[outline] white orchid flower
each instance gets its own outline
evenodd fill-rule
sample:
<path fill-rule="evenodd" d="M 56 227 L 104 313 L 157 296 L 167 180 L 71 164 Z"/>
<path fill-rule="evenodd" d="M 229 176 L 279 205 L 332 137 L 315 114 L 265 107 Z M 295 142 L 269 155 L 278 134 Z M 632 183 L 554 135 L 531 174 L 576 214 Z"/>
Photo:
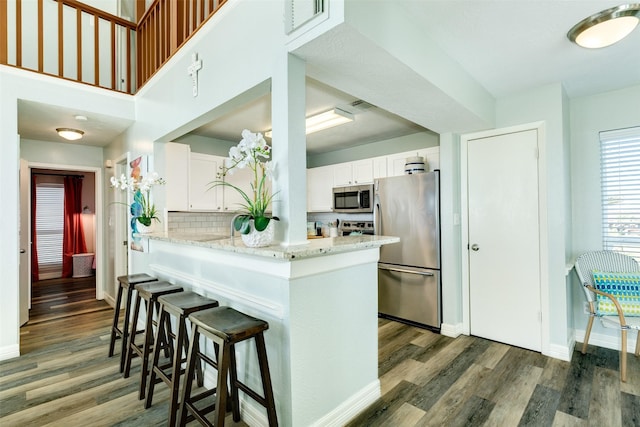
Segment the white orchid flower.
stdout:
<path fill-rule="evenodd" d="M 265 175 L 269 180 L 273 179 L 273 175 L 275 170 L 275 165 L 272 161 L 268 161 L 264 163 L 264 171 Z"/>

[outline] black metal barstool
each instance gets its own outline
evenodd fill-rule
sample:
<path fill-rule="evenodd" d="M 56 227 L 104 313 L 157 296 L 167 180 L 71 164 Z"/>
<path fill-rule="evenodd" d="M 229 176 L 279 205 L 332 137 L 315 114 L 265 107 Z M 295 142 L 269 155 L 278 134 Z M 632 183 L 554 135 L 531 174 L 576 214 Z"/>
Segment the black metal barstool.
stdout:
<path fill-rule="evenodd" d="M 125 359 L 124 376 L 125 378 L 129 377 L 132 359 L 137 356 L 141 357 L 141 375 L 139 395 L 140 400 L 144 399 L 146 388 L 146 384 L 149 368 L 149 357 L 154 338 L 153 326 L 158 324 L 154 318 L 154 312 L 158 314 L 158 297 L 183 291 L 182 287 L 178 285 L 174 285 L 168 282 L 152 282 L 135 285 L 136 295 L 131 326 Z M 146 305 L 146 320 L 143 334 L 144 338 L 143 343 L 139 345 L 135 342 L 136 337 L 137 321 L 139 316 L 141 300 L 144 300 Z M 170 334 L 172 332 L 168 329 L 160 333 Z"/>
<path fill-rule="evenodd" d="M 169 418 L 168 426 L 175 425 L 178 408 L 179 389 L 181 374 L 185 371 L 180 367 L 185 360 L 189 346 L 189 338 L 187 332 L 186 319 L 193 313 L 219 306 L 217 300 L 211 299 L 190 291 L 186 291 L 158 297 L 159 309 L 158 325 L 155 333 L 153 354 L 149 377 L 145 403 L 145 408 L 149 408 L 152 404 L 154 389 L 156 384 L 162 381 L 168 385 L 170 389 Z M 167 363 L 161 364 L 160 356 L 161 350 L 169 348 L 169 341 L 175 337 L 173 356 Z M 176 317 L 177 330 L 174 337 L 161 332 L 170 328 L 171 316 Z M 199 363 L 196 367 L 197 384 L 202 387 L 203 381 L 201 365 Z M 181 355 L 184 348 L 184 357 Z"/>
<path fill-rule="evenodd" d="M 192 324 L 192 331 L 180 404 L 179 424 L 183 426 L 194 418 L 204 425 L 224 426 L 228 396 L 230 398 L 234 421 L 240 421 L 238 389 L 242 391 L 266 408 L 269 426 L 277 426 L 277 418 L 263 332 L 269 328 L 268 322 L 246 315 L 229 307 L 223 306 L 193 313 L 188 317 Z M 264 398 L 237 379 L 235 344 L 252 338 L 255 340 L 264 394 Z M 218 369 L 217 387 L 192 396 L 191 392 L 195 371 L 201 360 Z M 199 338 L 200 334 L 211 340 L 215 345 L 217 363 L 199 350 Z M 202 409 L 197 409 L 194 403 L 214 394 L 216 395 L 215 404 Z M 213 423 L 206 419 L 205 415 L 211 411 L 215 412 Z M 227 391 L 228 384 L 231 390 L 230 397 Z"/>
<path fill-rule="evenodd" d="M 111 331 L 109 350 L 108 357 L 112 357 L 114 354 L 116 340 L 121 338 L 120 369 L 121 374 L 124 368 L 125 354 L 125 350 L 128 339 L 129 329 L 129 321 L 131 309 L 131 304 L 133 292 L 133 286 L 140 283 L 157 281 L 157 279 L 145 273 L 120 276 L 117 279 L 119 283 L 115 304 L 114 316 Z M 126 290 L 126 298 L 124 318 L 122 328 L 119 327 L 119 319 L 121 308 L 123 293 Z"/>

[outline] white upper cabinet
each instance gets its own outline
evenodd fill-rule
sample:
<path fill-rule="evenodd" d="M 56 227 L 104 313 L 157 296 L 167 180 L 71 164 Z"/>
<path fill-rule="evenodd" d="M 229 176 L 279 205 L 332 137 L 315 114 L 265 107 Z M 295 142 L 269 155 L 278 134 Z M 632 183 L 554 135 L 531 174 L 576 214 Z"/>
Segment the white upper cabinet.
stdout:
<path fill-rule="evenodd" d="M 189 164 L 190 148 L 187 144 L 173 143 L 166 143 L 164 146 L 164 153 L 162 158 L 161 175 L 166 181 L 164 190 L 166 195 L 166 209 L 170 211 L 185 211 L 189 210 Z"/>
<path fill-rule="evenodd" d="M 251 185 L 253 178 L 253 172 L 249 167 L 242 169 L 234 169 L 232 174 L 227 174 L 225 178 L 226 182 L 240 189 L 251 199 L 253 199 L 253 191 Z M 246 201 L 236 189 L 228 186 L 224 186 L 224 211 L 229 212 L 237 211 L 243 209 L 242 205 L 247 205 Z"/>
<path fill-rule="evenodd" d="M 307 210 L 310 212 L 330 212 L 332 209 L 332 189 L 334 185 L 333 179 L 334 175 L 334 169 L 333 165 L 313 168 L 307 170 Z"/>
<path fill-rule="evenodd" d="M 403 175 L 407 158 L 410 157 L 421 156 L 425 158 L 426 166 L 425 170 L 432 171 L 439 168 L 439 147 L 437 146 L 418 150 L 414 150 L 406 152 L 398 153 L 387 156 L 387 168 L 388 176 L 396 176 Z"/>
<path fill-rule="evenodd" d="M 363 184 L 372 183 L 374 175 L 373 166 L 373 159 L 367 159 L 358 161 L 342 163 L 333 165 L 334 169 L 333 180 L 335 186 L 345 186 Z"/>
<path fill-rule="evenodd" d="M 216 176 L 222 163 L 224 158 L 217 156 L 195 153 L 191 153 L 190 159 L 189 176 L 190 181 L 189 190 L 189 210 L 222 211 L 223 193 L 222 186 L 218 186 L 211 188 L 211 183 L 216 180 Z"/>
<path fill-rule="evenodd" d="M 381 157 L 377 157 L 373 159 L 373 179 L 384 178 L 388 176 L 388 172 L 387 157 L 382 155 Z"/>

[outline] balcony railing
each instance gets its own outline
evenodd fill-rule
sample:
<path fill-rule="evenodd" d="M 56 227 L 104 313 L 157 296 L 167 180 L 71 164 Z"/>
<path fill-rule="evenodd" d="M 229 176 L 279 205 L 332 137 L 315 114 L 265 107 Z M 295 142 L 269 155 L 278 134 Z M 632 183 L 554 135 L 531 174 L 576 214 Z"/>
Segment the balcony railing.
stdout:
<path fill-rule="evenodd" d="M 132 94 L 136 92 L 227 0 L 155 0 L 137 24 L 75 0 L 0 0 L 0 64 L 9 65 L 91 85 Z"/>

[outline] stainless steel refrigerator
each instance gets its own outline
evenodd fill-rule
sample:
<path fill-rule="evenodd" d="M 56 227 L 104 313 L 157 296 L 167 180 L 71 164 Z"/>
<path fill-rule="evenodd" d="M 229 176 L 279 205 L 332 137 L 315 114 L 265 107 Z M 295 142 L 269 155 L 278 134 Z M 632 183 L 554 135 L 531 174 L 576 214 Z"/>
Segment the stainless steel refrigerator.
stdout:
<path fill-rule="evenodd" d="M 440 222 L 439 171 L 378 179 L 374 184 L 374 234 L 400 237 L 400 243 L 381 246 L 378 276 L 379 313 L 384 316 L 439 329 L 441 325 Z"/>

